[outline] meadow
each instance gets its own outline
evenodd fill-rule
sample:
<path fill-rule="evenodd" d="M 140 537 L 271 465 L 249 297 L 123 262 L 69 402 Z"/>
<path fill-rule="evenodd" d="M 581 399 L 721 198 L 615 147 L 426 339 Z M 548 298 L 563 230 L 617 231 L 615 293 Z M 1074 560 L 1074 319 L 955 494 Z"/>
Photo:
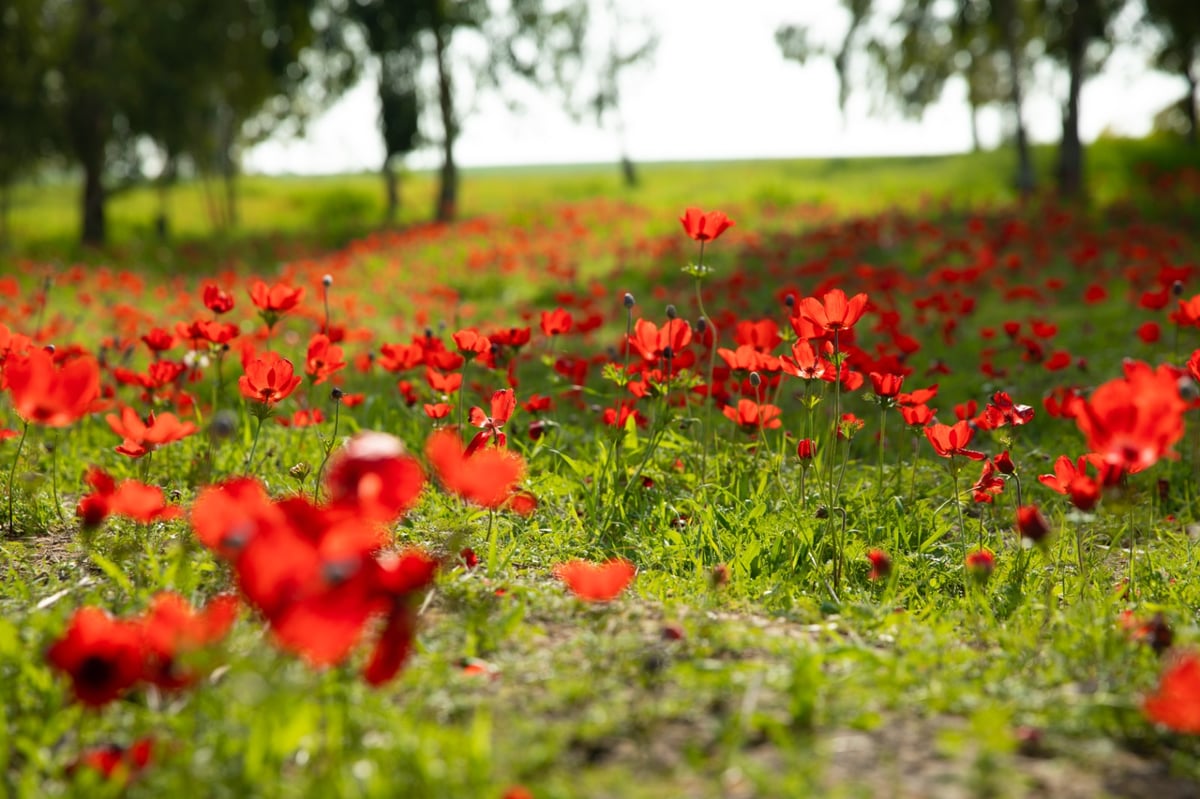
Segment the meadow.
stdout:
<path fill-rule="evenodd" d="M 1200 173 L 1187 153 L 1148 142 L 1103 142 L 1090 151 L 1091 204 L 1013 197 L 1004 153 L 929 159 L 647 165 L 640 188 L 624 191 L 612 166 L 467 172 L 462 221 L 446 227 L 419 222 L 432 203 L 429 175 L 406 177 L 403 225 L 383 230 L 376 177 L 245 179 L 239 230 L 213 234 L 200 185 L 172 191 L 172 243 L 153 237 L 154 192 L 125 194 L 112 204 L 113 247 L 100 252 L 75 249 L 67 186 L 20 187 L 0 272 L 0 527 L 0 782 L 7 796 L 719 797 L 1195 796 L 1200 790 L 1200 585 L 1197 580 L 1200 341 Z"/>

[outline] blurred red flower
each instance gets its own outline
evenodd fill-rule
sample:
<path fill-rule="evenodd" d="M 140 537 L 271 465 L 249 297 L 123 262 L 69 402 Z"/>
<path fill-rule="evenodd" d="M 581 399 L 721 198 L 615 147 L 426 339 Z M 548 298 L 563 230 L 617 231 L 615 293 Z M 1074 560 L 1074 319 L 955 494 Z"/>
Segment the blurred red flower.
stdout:
<path fill-rule="evenodd" d="M 1155 723 L 1163 725 L 1176 732 L 1200 736 L 1200 655 L 1194 652 L 1179 654 L 1162 673 L 1157 691 L 1144 699 L 1142 707 L 1146 716 Z"/>
<path fill-rule="evenodd" d="M 1151 466 L 1164 456 L 1173 454 L 1169 448 L 1184 435 L 1183 414 L 1187 407 L 1179 392 L 1177 375 L 1172 367 L 1164 365 L 1155 369 L 1143 363 L 1132 362 L 1126 365 L 1126 376 L 1102 384 L 1088 399 L 1077 406 L 1075 422 L 1086 437 L 1089 449 L 1100 456 L 1106 464 L 1129 473 L 1135 473 Z"/>
<path fill-rule="evenodd" d="M 161 445 L 178 441 L 195 433 L 198 428 L 194 422 L 182 422 L 173 414 L 168 412 L 156 416 L 152 410 L 145 422 L 131 407 L 127 406 L 122 408 L 120 417 L 110 413 L 104 418 L 112 431 L 123 438 L 123 442 L 114 449 L 119 453 L 133 458 L 139 458 L 155 450 Z"/>
<path fill-rule="evenodd" d="M 446 429 L 432 433 L 426 443 L 426 454 L 439 480 L 445 489 L 469 502 L 486 508 L 497 509 L 506 503 L 524 474 L 524 460 L 517 454 L 505 449 L 491 448 L 479 449 L 467 457 L 457 433 Z"/>
<path fill-rule="evenodd" d="M 578 560 L 558 565 L 554 570 L 554 575 L 567 584 L 568 588 L 579 598 L 591 602 L 606 602 L 614 599 L 625 590 L 635 577 L 636 567 L 628 561 L 621 559 L 614 559 L 601 564 Z"/>
<path fill-rule="evenodd" d="M 4 380 L 11 396 L 15 412 L 24 420 L 31 423 L 53 427 L 66 427 L 85 416 L 100 391 L 100 374 L 98 362 L 91 356 L 78 357 L 60 366 L 55 365 L 53 355 L 42 349 L 32 349 L 24 357 L 10 356 L 4 363 Z"/>
<path fill-rule="evenodd" d="M 137 683 L 143 672 L 143 644 L 140 626 L 132 622 L 113 619 L 108 613 L 98 607 L 85 607 L 77 610 L 63 635 L 51 645 L 46 656 L 50 665 L 67 674 L 71 681 L 73 694 L 81 702 L 92 707 L 100 707 L 119 697 Z"/>
<path fill-rule="evenodd" d="M 704 212 L 700 209 L 695 207 L 688 207 L 680 218 L 680 220 L 687 235 L 696 241 L 705 242 L 716 239 L 726 230 L 735 224 L 724 212 L 716 211 Z"/>

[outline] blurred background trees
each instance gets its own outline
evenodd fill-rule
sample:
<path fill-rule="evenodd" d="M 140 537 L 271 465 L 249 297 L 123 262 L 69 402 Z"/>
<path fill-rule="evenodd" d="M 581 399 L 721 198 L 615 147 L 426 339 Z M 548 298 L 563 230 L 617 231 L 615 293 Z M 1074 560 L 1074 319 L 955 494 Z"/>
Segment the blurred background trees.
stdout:
<path fill-rule="evenodd" d="M 303 132 L 307 123 L 360 80 L 371 80 L 377 89 L 384 157 L 380 167 L 390 223 L 396 221 L 402 199 L 397 172 L 406 156 L 421 147 L 436 146 L 440 162 L 434 218 L 452 220 L 458 208 L 459 174 L 454 145 L 476 109 L 488 96 L 518 110 L 531 93 L 553 97 L 575 120 L 591 120 L 613 134 L 624 180 L 634 186 L 638 177 L 624 137 L 623 84 L 653 61 L 660 36 L 637 4 L 623 0 L 158 0 L 6 0 L 0 11 L 0 237 L 14 182 L 46 170 L 79 177 L 80 239 L 92 245 L 106 240 L 106 201 L 129 186 L 153 182 L 160 192 L 156 226 L 162 236 L 169 230 L 170 188 L 180 176 L 203 182 L 213 227 L 229 229 L 238 223 L 237 177 L 243 149 L 272 135 Z M 1015 185 L 1024 193 L 1035 188 L 1023 107 L 1034 78 L 1053 74 L 1063 116 L 1055 183 L 1062 196 L 1084 196 L 1084 151 L 1079 132 L 1083 88 L 1118 43 L 1136 39 L 1152 67 L 1182 79 L 1188 90 L 1163 116 L 1169 126 L 1197 142 L 1197 97 L 1200 80 L 1200 3 L 1195 0 L 828 0 L 845 18 L 840 35 L 823 40 L 802 24 L 779 23 L 775 43 L 782 57 L 803 63 L 825 58 L 835 68 L 841 105 L 864 88 L 880 112 L 919 117 L 950 90 L 966 99 L 974 147 L 980 148 L 977 115 L 988 108 L 1004 112 L 1016 162 Z"/>

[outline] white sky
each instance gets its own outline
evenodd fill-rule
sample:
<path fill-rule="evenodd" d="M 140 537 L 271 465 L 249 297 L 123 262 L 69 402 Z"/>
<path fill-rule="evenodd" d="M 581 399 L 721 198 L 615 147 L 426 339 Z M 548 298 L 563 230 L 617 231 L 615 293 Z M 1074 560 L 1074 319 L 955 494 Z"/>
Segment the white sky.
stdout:
<path fill-rule="evenodd" d="M 941 102 L 929 108 L 921 121 L 905 121 L 896 114 L 871 116 L 868 91 L 854 87 L 845 119 L 838 111 L 836 76 L 828 59 L 810 60 L 805 66 L 783 60 L 773 36 L 781 24 L 808 24 L 812 38 L 828 43 L 839 42 L 847 20 L 836 0 L 616 0 L 622 8 L 645 14 L 661 36 L 654 63 L 628 74 L 621 88 L 630 154 L 639 161 L 922 154 L 964 151 L 970 147 L 969 118 L 962 88 L 951 83 Z M 554 101 L 531 96 L 523 113 L 514 113 L 498 98 L 485 98 L 465 120 L 455 154 L 462 166 L 612 161 L 617 155 L 616 135 L 587 122 L 575 125 Z M 365 80 L 310 126 L 304 140 L 266 141 L 245 154 L 245 168 L 255 172 L 314 174 L 378 169 L 382 155 L 374 80 Z M 1142 53 L 1118 49 L 1101 75 L 1086 83 L 1082 104 L 1082 133 L 1089 142 L 1105 129 L 1134 136 L 1148 132 L 1153 114 L 1183 94 L 1183 82 L 1148 70 Z M 1034 141 L 1056 141 L 1060 132 L 1060 97 L 1065 93 L 1065 77 L 1048 71 L 1038 74 L 1024 111 Z M 1004 123 L 1000 111 L 989 111 L 981 116 L 981 131 L 986 146 L 998 143 Z M 439 159 L 433 148 L 411 154 L 407 165 L 417 168 L 436 166 Z"/>

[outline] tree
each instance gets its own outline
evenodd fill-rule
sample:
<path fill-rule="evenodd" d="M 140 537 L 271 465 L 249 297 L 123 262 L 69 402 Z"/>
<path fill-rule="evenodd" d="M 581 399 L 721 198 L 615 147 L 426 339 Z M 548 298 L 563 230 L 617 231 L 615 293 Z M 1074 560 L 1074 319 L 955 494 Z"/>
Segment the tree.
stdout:
<path fill-rule="evenodd" d="M 508 0 L 504 4 L 482 0 L 359 0 L 347 10 L 362 25 L 369 49 L 379 62 L 381 74 L 381 107 L 385 108 L 384 131 L 389 158 L 412 148 L 416 138 L 411 126 L 414 102 L 418 119 L 427 111 L 434 114 L 442 159 L 434 217 L 440 221 L 451 221 L 458 212 L 459 173 L 454 150 L 460 131 L 463 112 L 481 92 L 499 90 L 502 94 L 515 79 L 537 86 L 549 85 L 564 59 L 579 50 L 582 33 L 583 0 L 562 0 L 555 5 L 545 0 Z M 420 104 L 421 94 L 416 78 L 424 65 L 429 65 L 435 77 L 432 106 Z"/>
<path fill-rule="evenodd" d="M 989 18 L 989 24 L 996 34 L 1007 63 L 1009 98 L 1014 120 L 1014 145 L 1017 151 L 1018 163 L 1015 184 L 1022 197 L 1032 194 L 1036 184 L 1027 131 L 1024 121 L 1023 107 L 1024 97 L 1025 43 L 1027 39 L 1026 15 L 1022 13 L 1023 0 L 994 0 Z"/>
<path fill-rule="evenodd" d="M 600 26 L 591 24 L 595 18 L 591 6 L 587 6 L 586 31 L 595 34 L 587 37 L 576 59 L 556 77 L 569 114 L 576 122 L 590 115 L 601 129 L 611 124 L 617 141 L 619 165 L 626 186 L 632 188 L 638 184 L 637 169 L 629 153 L 625 119 L 622 109 L 622 77 L 629 71 L 652 61 L 659 43 L 659 38 L 646 17 L 623 14 L 614 0 L 604 0 Z"/>
<path fill-rule="evenodd" d="M 399 186 L 393 164 L 416 148 L 419 141 L 420 98 L 417 83 L 417 74 L 421 64 L 418 18 L 406 6 L 392 2 L 352 3 L 347 9 L 348 16 L 361 27 L 368 49 L 377 59 L 380 112 L 379 122 L 385 150 L 381 171 L 385 183 L 386 205 L 385 222 L 390 225 L 396 221 L 400 206 Z"/>
<path fill-rule="evenodd" d="M 896 107 L 904 116 L 917 117 L 941 97 L 948 82 L 955 77 L 964 81 L 971 114 L 972 146 L 980 148 L 976 116 L 980 108 L 995 103 L 1007 103 L 1013 115 L 1018 164 L 1016 186 L 1023 195 L 1033 190 L 1034 180 L 1030 150 L 1022 112 L 1027 52 L 1032 41 L 1030 21 L 1033 0 L 902 0 L 899 6 L 875 4 L 870 0 L 840 0 L 849 20 L 841 42 L 832 46 L 811 41 L 805 28 L 795 25 L 778 28 L 775 39 L 785 58 L 803 63 L 814 56 L 831 58 L 839 81 L 839 106 L 845 111 L 855 54 L 866 55 L 865 71 L 870 82 L 881 89 L 879 107 Z M 887 16 L 891 8 L 897 9 L 893 16 Z"/>
<path fill-rule="evenodd" d="M 784 59 L 797 61 L 803 66 L 810 58 L 827 57 L 832 59 L 839 83 L 839 107 L 844 113 L 850 90 L 850 64 L 853 53 L 859 49 L 865 49 L 865 43 L 860 45 L 860 37 L 866 34 L 866 27 L 873 10 L 872 0 L 839 0 L 849 16 L 848 26 L 837 48 L 810 41 L 807 29 L 802 26 L 788 25 L 777 29 L 775 37 Z"/>
<path fill-rule="evenodd" d="M 82 239 L 85 244 L 102 244 L 106 236 L 106 202 L 114 192 L 143 179 L 140 145 L 149 140 L 157 143 L 164 157 L 163 179 L 168 180 L 177 159 L 186 156 L 203 165 L 217 158 L 226 183 L 226 221 L 236 219 L 232 178 L 236 171 L 235 148 L 242 136 L 264 135 L 279 123 L 298 120 L 328 97 L 309 90 L 319 72 L 321 86 L 337 88 L 340 72 L 307 58 L 321 31 L 317 0 L 186 0 L 148 3 L 137 0 L 55 0 L 41 3 L 38 28 L 46 54 L 39 64 L 49 88 L 42 100 L 66 156 L 80 167 L 84 181 L 81 196 Z"/>
<path fill-rule="evenodd" d="M 1145 20 L 1158 35 L 1151 62 L 1159 69 L 1183 77 L 1187 86 L 1187 91 L 1180 104 L 1186 120 L 1188 141 L 1194 147 L 1200 142 L 1197 119 L 1197 106 L 1200 78 L 1200 5 L 1193 0 L 1145 0 Z"/>
<path fill-rule="evenodd" d="M 883 86 L 892 103 L 907 117 L 920 117 L 928 106 L 940 99 L 948 82 L 957 77 L 964 83 L 970 112 L 970 124 L 973 150 L 981 150 L 977 121 L 978 112 L 985 106 L 1006 100 L 1002 78 L 1003 66 L 993 29 L 988 25 L 989 4 L 980 0 L 958 0 L 952 3 L 940 3 L 929 0 L 906 0 L 888 27 L 887 37 L 873 37 L 867 44 L 868 51 L 884 76 Z"/>
<path fill-rule="evenodd" d="M 0 247 L 8 240 L 8 216 L 11 186 L 39 161 L 42 155 L 53 148 L 51 120 L 47 104 L 43 101 L 46 40 L 40 33 L 42 27 L 39 17 L 42 3 L 38 0 L 10 0 L 0 18 Z"/>
<path fill-rule="evenodd" d="M 1110 25 L 1124 6 L 1126 0 L 1039 0 L 1041 16 L 1045 23 L 1045 51 L 1066 69 L 1068 76 L 1068 92 L 1063 104 L 1063 123 L 1057 170 L 1057 180 L 1060 193 L 1066 197 L 1078 197 L 1083 194 L 1084 154 L 1079 128 L 1082 87 L 1088 78 L 1097 73 L 1111 50 Z"/>

